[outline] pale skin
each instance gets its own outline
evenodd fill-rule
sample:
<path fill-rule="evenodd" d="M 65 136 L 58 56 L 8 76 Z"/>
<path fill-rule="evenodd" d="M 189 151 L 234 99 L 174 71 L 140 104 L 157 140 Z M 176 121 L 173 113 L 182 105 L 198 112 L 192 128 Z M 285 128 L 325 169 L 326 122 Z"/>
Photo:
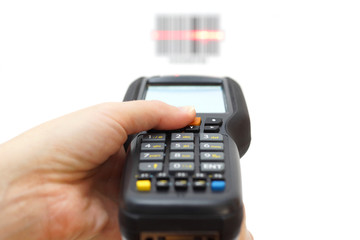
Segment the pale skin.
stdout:
<path fill-rule="evenodd" d="M 196 114 L 194 107 L 187 107 L 177 108 L 158 101 L 138 101 L 122 103 L 105 103 L 72 113 L 38 126 L 7 142 L 0 145 L 0 240 L 8 239 L 49 240 L 99 239 L 103 240 L 122 239 L 118 223 L 118 198 L 120 174 L 126 155 L 123 145 L 128 135 L 153 128 L 167 130 L 181 128 L 192 122 Z M 239 240 L 252 240 L 251 234 L 247 231 L 244 219 Z"/>

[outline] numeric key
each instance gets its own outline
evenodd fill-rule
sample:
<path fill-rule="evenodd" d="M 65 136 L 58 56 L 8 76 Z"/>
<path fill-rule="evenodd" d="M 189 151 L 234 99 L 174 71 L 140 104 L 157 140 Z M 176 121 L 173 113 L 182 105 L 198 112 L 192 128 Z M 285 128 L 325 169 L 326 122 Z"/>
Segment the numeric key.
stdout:
<path fill-rule="evenodd" d="M 158 143 L 152 143 L 148 142 L 150 143 L 142 143 L 141 146 L 141 150 L 144 151 L 164 151 L 165 147 L 165 144 L 160 142 Z"/>
<path fill-rule="evenodd" d="M 170 160 L 194 160 L 194 152 L 171 152 L 170 155 Z"/>
<path fill-rule="evenodd" d="M 166 134 L 164 133 L 151 133 L 147 134 L 144 134 L 142 140 L 144 142 L 164 142 L 166 138 Z"/>
<path fill-rule="evenodd" d="M 193 150 L 194 148 L 194 143 L 192 142 L 172 142 L 170 148 L 172 150 Z"/>
<path fill-rule="evenodd" d="M 169 165 L 169 171 L 172 172 L 193 172 L 195 168 L 195 166 L 193 162 L 171 162 Z"/>
<path fill-rule="evenodd" d="M 164 153 L 162 152 L 141 152 L 140 155 L 140 160 L 143 161 L 151 160 L 158 161 L 162 161 L 164 157 Z"/>
<path fill-rule="evenodd" d="M 223 161 L 224 159 L 224 153 L 222 152 L 202 152 L 200 155 L 200 160 L 208 160 Z"/>
<path fill-rule="evenodd" d="M 204 150 L 206 151 L 210 150 L 223 151 L 224 149 L 224 145 L 223 143 L 211 142 L 201 142 L 200 145 L 200 150 Z"/>
<path fill-rule="evenodd" d="M 171 141 L 194 141 L 194 134 L 192 133 L 172 133 L 171 136 Z"/>
<path fill-rule="evenodd" d="M 212 142 L 215 141 L 223 141 L 223 136 L 222 134 L 210 133 L 201 133 L 200 136 L 200 140 L 201 142 L 212 141 Z"/>

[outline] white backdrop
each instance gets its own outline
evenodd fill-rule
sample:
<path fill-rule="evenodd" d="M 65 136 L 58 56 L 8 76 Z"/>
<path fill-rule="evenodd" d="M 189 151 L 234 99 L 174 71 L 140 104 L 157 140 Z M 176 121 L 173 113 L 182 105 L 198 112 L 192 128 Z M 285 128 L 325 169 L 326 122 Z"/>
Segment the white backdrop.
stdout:
<path fill-rule="evenodd" d="M 360 239 L 359 227 L 360 223 L 360 155 L 359 151 L 360 133 L 359 95 L 360 65 L 360 11 L 359 2 L 355 0 L 313 0 L 291 1 L 280 0 L 236 1 L 168 1 L 91 1 L 87 0 L 39 1 L 1 0 L 0 5 L 0 143 L 40 123 L 80 108 L 106 101 L 121 101 L 129 84 L 138 77 L 168 74 L 194 74 L 232 77 L 238 81 L 243 89 L 251 116 L 253 141 L 248 152 L 242 160 L 243 193 L 248 217 L 248 227 L 257 239 L 291 240 L 318 239 Z M 149 36 L 155 25 L 154 20 L 157 13 L 213 13 L 221 15 L 221 27 L 225 33 L 225 40 L 221 45 L 221 57 L 211 59 L 205 64 L 170 64 L 167 59 L 155 57 L 154 43 Z"/>

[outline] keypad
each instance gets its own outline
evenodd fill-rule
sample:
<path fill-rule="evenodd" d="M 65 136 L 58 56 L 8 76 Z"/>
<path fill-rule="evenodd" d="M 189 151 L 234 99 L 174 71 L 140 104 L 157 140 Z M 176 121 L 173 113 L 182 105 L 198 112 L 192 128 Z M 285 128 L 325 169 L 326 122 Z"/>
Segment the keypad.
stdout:
<path fill-rule="evenodd" d="M 152 131 L 139 136 L 139 147 L 140 151 L 138 165 L 139 172 L 136 176 L 137 183 L 136 187 L 138 191 L 146 192 L 153 191 L 168 191 L 172 189 L 176 191 L 189 191 L 189 190 L 201 192 L 205 191 L 220 192 L 224 191 L 226 186 L 226 180 L 224 176 L 226 154 L 225 156 L 224 136 L 221 132 L 222 126 L 222 118 L 207 118 L 201 126 L 201 119 L 199 118 L 190 125 L 184 128 L 168 132 Z"/>

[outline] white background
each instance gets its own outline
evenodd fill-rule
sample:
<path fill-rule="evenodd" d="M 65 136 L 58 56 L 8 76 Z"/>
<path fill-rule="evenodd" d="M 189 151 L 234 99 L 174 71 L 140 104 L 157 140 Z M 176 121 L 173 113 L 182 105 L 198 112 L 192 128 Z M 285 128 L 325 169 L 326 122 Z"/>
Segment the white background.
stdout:
<path fill-rule="evenodd" d="M 87 0 L 39 1 L 0 0 L 0 143 L 40 123 L 86 106 L 107 101 L 121 101 L 130 82 L 141 76 L 149 76 L 167 74 L 195 74 L 221 76 L 229 76 L 237 80 L 243 88 L 251 116 L 253 141 L 248 152 L 242 160 L 243 193 L 247 211 L 249 228 L 257 239 L 295 240 L 314 239 L 360 239 L 360 170 L 359 166 L 360 118 L 359 110 L 360 50 L 360 9 L 358 0 L 311 0 L 293 1 L 286 0 L 218 1 L 91 1 Z M 223 19 L 221 25 L 225 33 L 221 57 L 209 59 L 207 64 L 184 65 L 168 63 L 167 59 L 156 57 L 150 34 L 154 27 L 154 16 L 159 13 L 219 13 Z"/>

